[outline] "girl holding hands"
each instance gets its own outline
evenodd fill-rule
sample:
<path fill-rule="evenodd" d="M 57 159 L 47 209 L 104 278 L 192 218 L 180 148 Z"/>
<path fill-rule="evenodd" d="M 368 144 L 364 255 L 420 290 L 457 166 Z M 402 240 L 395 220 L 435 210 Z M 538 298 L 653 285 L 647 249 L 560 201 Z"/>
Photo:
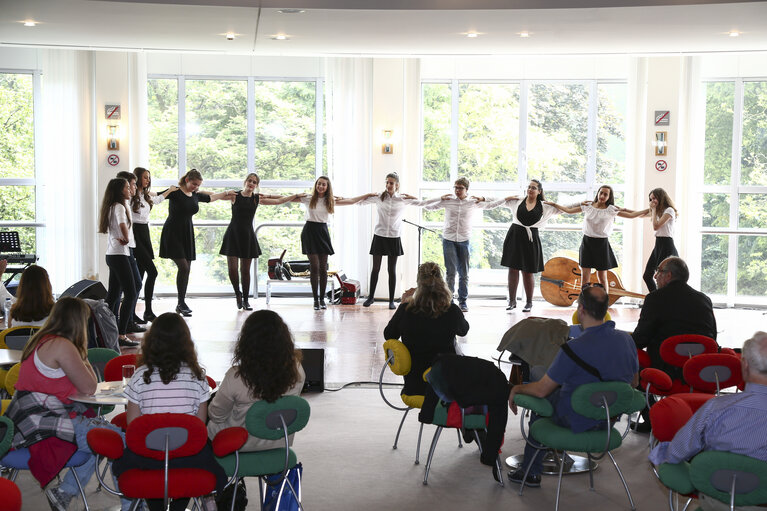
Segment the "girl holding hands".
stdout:
<path fill-rule="evenodd" d="M 653 276 L 657 267 L 666 257 L 679 256 L 673 240 L 675 220 L 678 214 L 673 202 L 665 190 L 661 188 L 655 188 L 649 192 L 650 208 L 644 212 L 649 213 L 655 233 L 655 246 L 647 262 L 643 277 L 649 291 L 651 292 L 657 289 Z"/>

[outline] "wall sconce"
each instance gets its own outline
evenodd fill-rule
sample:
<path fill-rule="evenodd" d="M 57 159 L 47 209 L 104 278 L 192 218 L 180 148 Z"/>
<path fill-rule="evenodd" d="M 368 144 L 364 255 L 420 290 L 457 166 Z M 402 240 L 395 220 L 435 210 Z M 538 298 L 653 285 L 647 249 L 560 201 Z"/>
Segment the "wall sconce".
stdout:
<path fill-rule="evenodd" d="M 393 154 L 393 145 L 391 142 L 393 131 L 394 130 L 388 129 L 383 130 L 384 142 L 382 146 L 382 154 Z"/>
<path fill-rule="evenodd" d="M 107 125 L 107 150 L 114 151 L 119 150 L 119 144 L 120 134 L 119 125 Z"/>
<path fill-rule="evenodd" d="M 655 156 L 666 156 L 668 143 L 667 135 L 667 131 L 660 131 L 655 133 L 655 138 L 653 142 L 653 145 L 655 149 Z"/>

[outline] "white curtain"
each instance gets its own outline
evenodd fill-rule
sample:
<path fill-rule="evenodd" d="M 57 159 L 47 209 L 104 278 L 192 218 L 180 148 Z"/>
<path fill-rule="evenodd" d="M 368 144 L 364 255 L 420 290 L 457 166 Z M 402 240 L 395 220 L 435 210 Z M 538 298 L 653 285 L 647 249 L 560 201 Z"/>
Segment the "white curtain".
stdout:
<path fill-rule="evenodd" d="M 372 86 L 373 68 L 371 58 L 328 58 L 326 62 L 327 111 L 328 165 L 335 194 L 346 197 L 355 196 L 371 190 L 371 138 Z M 342 206 L 337 208 L 332 226 L 333 245 L 336 253 L 330 260 L 330 268 L 344 270 L 347 276 L 365 282 L 367 278 L 368 245 L 371 238 L 369 215 L 357 206 Z"/>
<path fill-rule="evenodd" d="M 41 140 L 43 144 L 38 172 L 41 185 L 37 188 L 43 197 L 43 216 L 46 224 L 41 257 L 51 277 L 54 293 L 59 293 L 74 282 L 97 275 L 97 239 L 94 235 L 97 218 L 97 206 L 91 198 L 96 195 L 97 177 L 94 149 L 96 133 L 93 128 L 93 60 L 91 52 L 66 50 L 43 50 L 42 55 L 42 71 Z"/>

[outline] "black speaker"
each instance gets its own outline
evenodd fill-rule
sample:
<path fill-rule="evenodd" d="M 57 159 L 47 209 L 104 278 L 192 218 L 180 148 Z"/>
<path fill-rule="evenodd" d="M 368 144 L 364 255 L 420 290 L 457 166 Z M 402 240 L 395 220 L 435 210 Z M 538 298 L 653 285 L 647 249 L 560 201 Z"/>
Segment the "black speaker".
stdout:
<path fill-rule="evenodd" d="M 302 349 L 303 356 L 302 360 L 302 364 L 306 377 L 304 386 L 302 392 L 324 392 L 324 349 L 319 349 Z"/>
<path fill-rule="evenodd" d="M 92 299 L 96 300 L 105 299 L 107 295 L 107 291 L 100 281 L 92 280 L 82 280 L 67 288 L 59 297 L 71 296 L 86 299 Z"/>

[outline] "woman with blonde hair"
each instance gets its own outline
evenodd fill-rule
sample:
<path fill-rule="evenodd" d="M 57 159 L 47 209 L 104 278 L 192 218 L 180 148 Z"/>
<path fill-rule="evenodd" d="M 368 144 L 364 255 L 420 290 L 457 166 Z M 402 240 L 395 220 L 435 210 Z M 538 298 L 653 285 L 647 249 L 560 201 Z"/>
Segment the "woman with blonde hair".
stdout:
<path fill-rule="evenodd" d="M 51 285 L 47 271 L 42 266 L 32 265 L 24 270 L 20 278 L 16 294 L 16 301 L 11 308 L 9 326 L 43 326 L 54 304 Z"/>
<path fill-rule="evenodd" d="M 649 192 L 649 210 L 646 210 L 650 217 L 655 234 L 655 245 L 646 265 L 643 275 L 643 279 L 647 286 L 649 292 L 655 291 L 657 287 L 653 277 L 657 268 L 663 260 L 670 256 L 679 256 L 673 240 L 675 222 L 678 212 L 673 202 L 666 191 L 661 188 L 655 188 Z"/>
<path fill-rule="evenodd" d="M 452 302 L 452 294 L 444 280 L 440 266 L 433 262 L 425 262 L 419 266 L 417 278 L 417 287 L 407 290 L 402 296 L 402 302 L 384 330 L 384 339 L 401 339 L 410 352 L 411 358 L 411 370 L 404 378 L 403 395 L 424 395 L 426 391 L 426 384 L 423 379 L 423 372 L 431 366 L 437 355 L 444 353 L 456 354 L 456 336 L 465 336 L 470 327 L 458 305 Z"/>

